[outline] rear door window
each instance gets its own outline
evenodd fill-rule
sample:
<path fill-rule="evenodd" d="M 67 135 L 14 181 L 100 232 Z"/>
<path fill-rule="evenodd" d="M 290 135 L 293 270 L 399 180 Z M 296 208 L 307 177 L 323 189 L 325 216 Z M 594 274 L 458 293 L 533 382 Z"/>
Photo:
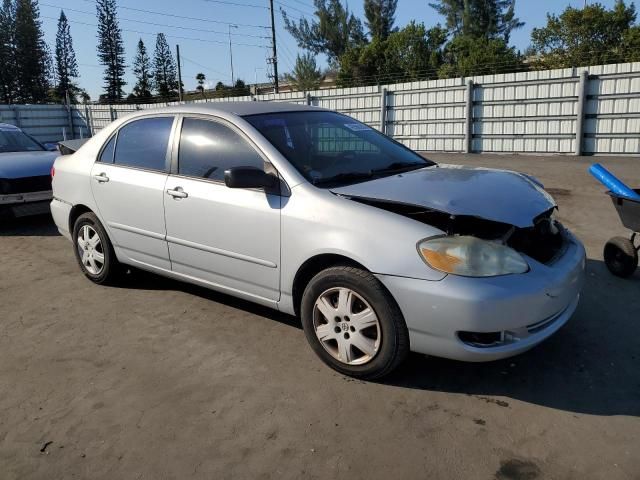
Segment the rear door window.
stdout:
<path fill-rule="evenodd" d="M 251 144 L 240 135 L 230 128 L 218 122 L 194 118 L 184 118 L 180 140 L 178 160 L 178 174 L 183 175 L 220 181 L 224 181 L 224 170 L 234 167 L 255 167 L 264 170 L 264 161 L 262 157 Z"/>
<path fill-rule="evenodd" d="M 167 171 L 167 149 L 174 117 L 156 117 L 137 120 L 127 124 L 120 129 L 118 133 L 114 159 L 114 164 L 150 170 Z"/>

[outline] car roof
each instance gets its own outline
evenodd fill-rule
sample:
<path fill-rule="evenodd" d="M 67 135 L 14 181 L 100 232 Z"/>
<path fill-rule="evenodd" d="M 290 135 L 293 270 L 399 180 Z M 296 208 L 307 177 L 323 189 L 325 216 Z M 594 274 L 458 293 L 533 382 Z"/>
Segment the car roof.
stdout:
<path fill-rule="evenodd" d="M 321 108 L 293 103 L 283 102 L 249 101 L 243 102 L 209 102 L 205 103 L 177 105 L 153 110 L 155 112 L 162 113 L 186 113 L 217 114 L 221 113 L 232 114 L 240 116 L 284 112 L 311 111 L 326 111 Z M 139 113 L 148 112 L 150 110 L 143 110 Z"/>
<path fill-rule="evenodd" d="M 20 131 L 20 129 L 16 126 L 11 124 L 5 123 L 0 123 L 0 131 L 4 130 L 7 131 Z"/>

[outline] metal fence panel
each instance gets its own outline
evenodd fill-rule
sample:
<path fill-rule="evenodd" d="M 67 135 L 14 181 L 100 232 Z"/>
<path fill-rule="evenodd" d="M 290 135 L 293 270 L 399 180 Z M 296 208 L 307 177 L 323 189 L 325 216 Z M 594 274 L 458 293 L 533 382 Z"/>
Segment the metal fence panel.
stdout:
<path fill-rule="evenodd" d="M 640 62 L 624 64 L 488 75 L 462 78 L 409 82 L 383 86 L 370 86 L 236 97 L 197 99 L 195 103 L 230 101 L 271 101 L 309 104 L 342 112 L 384 132 L 413 149 L 428 151 L 531 153 L 640 154 Z M 80 138 L 95 133 L 116 119 L 134 111 L 161 108 L 169 103 L 134 105 L 76 105 L 69 110 L 62 105 L 0 105 L 0 121 L 17 125 L 42 142 L 56 141 L 66 137 Z M 580 76 L 584 70 L 589 76 Z"/>

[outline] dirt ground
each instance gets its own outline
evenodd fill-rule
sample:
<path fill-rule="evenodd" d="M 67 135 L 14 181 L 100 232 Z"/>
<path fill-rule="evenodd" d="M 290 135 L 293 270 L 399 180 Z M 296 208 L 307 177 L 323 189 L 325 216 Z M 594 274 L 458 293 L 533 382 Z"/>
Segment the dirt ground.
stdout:
<path fill-rule="evenodd" d="M 559 202 L 561 220 L 585 242 L 588 253 L 588 279 L 578 311 L 568 325 L 548 341 L 522 356 L 487 364 L 469 364 L 414 355 L 393 375 L 378 383 L 355 381 L 328 370 L 310 351 L 296 319 L 226 296 L 145 274 L 132 275 L 120 288 L 94 286 L 81 275 L 69 243 L 57 233 L 48 217 L 25 219 L 0 226 L 0 479 L 348 478 L 596 479 L 640 479 L 640 271 L 627 281 L 610 276 L 602 261 L 602 246 L 611 235 L 626 234 L 604 190 L 585 171 L 594 158 L 431 155 L 436 161 L 511 168 L 537 175 Z M 624 180 L 640 187 L 640 158 L 600 158 Z"/>

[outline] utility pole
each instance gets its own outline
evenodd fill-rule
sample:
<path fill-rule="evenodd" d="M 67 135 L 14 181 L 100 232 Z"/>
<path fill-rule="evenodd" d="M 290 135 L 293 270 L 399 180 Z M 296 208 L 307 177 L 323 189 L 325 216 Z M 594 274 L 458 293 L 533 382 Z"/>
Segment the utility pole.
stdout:
<path fill-rule="evenodd" d="M 179 45 L 176 45 L 177 62 L 178 74 L 178 85 L 179 101 L 182 102 L 183 100 L 182 86 L 181 67 L 181 63 Z"/>
<path fill-rule="evenodd" d="M 278 72 L 277 57 L 276 36 L 274 15 L 274 11 L 273 0 L 270 0 L 271 29 L 272 33 L 272 49 L 273 55 L 272 60 L 274 71 L 274 89 L 275 93 L 279 93 L 279 85 Z"/>
<path fill-rule="evenodd" d="M 232 49 L 231 32 L 231 28 L 238 28 L 238 26 L 236 25 L 228 24 L 229 40 L 230 59 L 231 73 L 231 88 L 234 88 L 235 84 L 234 77 L 233 58 Z"/>

